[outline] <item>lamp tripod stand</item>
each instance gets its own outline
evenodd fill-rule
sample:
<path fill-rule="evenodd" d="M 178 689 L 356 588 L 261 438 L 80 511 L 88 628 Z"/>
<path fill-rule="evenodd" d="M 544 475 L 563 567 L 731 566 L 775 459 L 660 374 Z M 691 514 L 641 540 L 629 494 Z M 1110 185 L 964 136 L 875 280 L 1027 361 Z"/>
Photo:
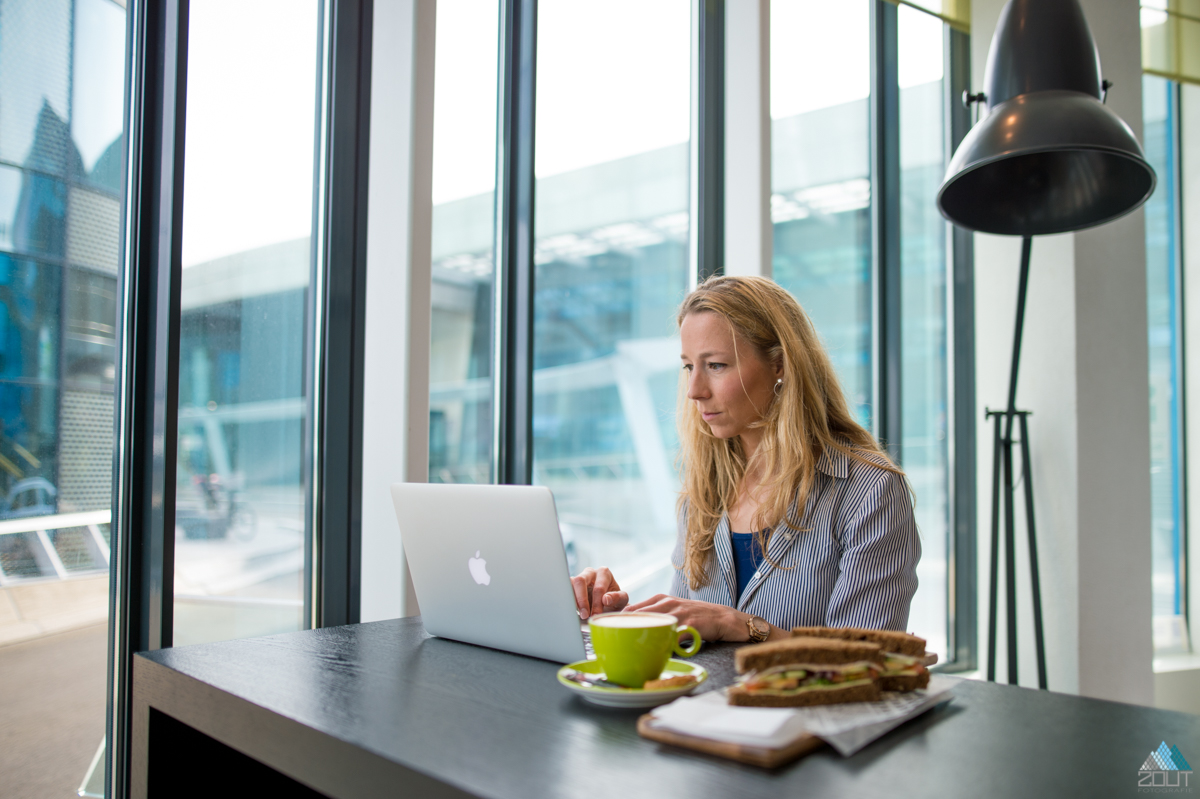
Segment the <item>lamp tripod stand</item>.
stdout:
<path fill-rule="evenodd" d="M 1001 498 L 1003 503 L 1006 575 L 1005 586 L 1007 641 L 1007 668 L 1008 682 L 1015 685 L 1018 681 L 1016 605 L 1015 516 L 1015 493 L 1013 458 L 1015 424 L 1019 424 L 1023 491 L 1028 541 L 1039 689 L 1047 688 L 1044 641 L 1027 416 L 1032 412 L 1016 410 L 1015 403 L 1032 243 L 1032 236 L 1023 236 L 1012 360 L 1006 410 L 987 409 L 985 419 L 994 420 L 990 565 L 987 680 L 996 681 L 997 602 Z"/>
<path fill-rule="evenodd" d="M 970 231 L 1023 237 L 1015 331 L 1007 404 L 1003 411 L 987 410 L 986 419 L 994 422 L 989 624 L 987 678 L 994 682 L 1001 505 L 1005 530 L 1008 683 L 1017 684 L 1016 562 L 1014 448 L 1020 443 L 1039 686 L 1046 689 L 1045 655 L 1028 430 L 1029 411 L 1017 411 L 1015 403 L 1029 271 L 1032 236 L 1078 231 L 1117 219 L 1141 206 L 1154 190 L 1156 176 L 1132 130 L 1105 103 L 1111 83 L 1101 78 L 1099 54 L 1079 0 L 1008 0 L 1000 13 L 989 49 L 983 94 L 964 93 L 964 102 L 982 102 L 988 113 L 964 135 L 950 161 L 936 203 L 947 220 Z"/>

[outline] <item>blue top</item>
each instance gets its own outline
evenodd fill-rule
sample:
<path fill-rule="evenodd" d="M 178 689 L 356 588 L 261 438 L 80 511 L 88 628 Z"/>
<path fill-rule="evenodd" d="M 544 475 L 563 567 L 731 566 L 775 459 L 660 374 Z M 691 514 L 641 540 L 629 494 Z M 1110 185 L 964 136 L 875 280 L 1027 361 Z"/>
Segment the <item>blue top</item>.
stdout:
<path fill-rule="evenodd" d="M 755 540 L 753 533 L 738 533 L 730 532 L 734 559 L 734 570 L 736 575 L 738 595 L 739 599 L 753 577 L 763 559 L 763 553 Z"/>

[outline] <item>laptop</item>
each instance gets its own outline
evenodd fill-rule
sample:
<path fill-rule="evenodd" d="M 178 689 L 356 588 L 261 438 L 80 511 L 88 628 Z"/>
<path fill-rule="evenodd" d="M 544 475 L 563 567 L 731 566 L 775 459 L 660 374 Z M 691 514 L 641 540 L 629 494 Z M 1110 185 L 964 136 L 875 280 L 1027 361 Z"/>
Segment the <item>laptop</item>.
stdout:
<path fill-rule="evenodd" d="M 390 486 L 402 541 L 425 629 L 433 635 L 563 663 L 581 661 L 587 656 L 552 493 L 547 487 L 531 486 L 398 483 Z"/>

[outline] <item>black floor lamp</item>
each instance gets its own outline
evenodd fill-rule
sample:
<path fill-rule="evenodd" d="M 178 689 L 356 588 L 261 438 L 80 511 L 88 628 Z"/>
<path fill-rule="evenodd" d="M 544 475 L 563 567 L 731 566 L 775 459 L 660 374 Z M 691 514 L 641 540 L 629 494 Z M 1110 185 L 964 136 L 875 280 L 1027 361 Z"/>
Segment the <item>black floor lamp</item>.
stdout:
<path fill-rule="evenodd" d="M 1130 128 L 1103 104 L 1110 82 L 1101 80 L 1098 52 L 1078 0 L 1010 0 L 1001 12 L 989 50 L 983 95 L 965 95 L 964 102 L 982 104 L 988 115 L 969 132 L 953 156 L 937 198 L 940 211 L 950 222 L 974 231 L 1023 237 L 1011 369 L 1005 410 L 986 412 L 994 427 L 987 679 L 994 681 L 1000 520 L 1003 515 L 1005 538 L 1008 683 L 1017 684 L 1016 580 L 1013 453 L 1015 425 L 1019 427 L 1033 605 L 1039 688 L 1047 688 L 1027 420 L 1030 412 L 1016 410 L 1016 391 L 1033 236 L 1075 231 L 1111 221 L 1138 208 L 1154 190 L 1155 175 Z"/>

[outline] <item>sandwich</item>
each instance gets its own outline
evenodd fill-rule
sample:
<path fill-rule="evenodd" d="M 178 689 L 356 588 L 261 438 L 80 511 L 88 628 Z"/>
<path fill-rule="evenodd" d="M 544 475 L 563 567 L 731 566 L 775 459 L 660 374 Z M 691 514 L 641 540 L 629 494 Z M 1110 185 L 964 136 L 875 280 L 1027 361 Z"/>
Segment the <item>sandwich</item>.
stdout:
<path fill-rule="evenodd" d="M 884 660 L 881 648 L 875 643 L 812 637 L 793 638 L 742 647 L 735 652 L 735 665 L 742 678 L 726 692 L 730 705 L 769 707 L 790 707 L 878 700 L 880 695 L 876 677 L 883 671 Z"/>
<path fill-rule="evenodd" d="M 910 691 L 928 686 L 930 674 L 924 664 L 926 659 L 926 640 L 917 636 L 897 631 L 864 629 L 860 628 L 797 627 L 792 630 L 793 637 L 814 637 L 839 640 L 875 643 L 883 650 L 884 666 L 879 679 L 879 688 L 889 691 Z"/>

